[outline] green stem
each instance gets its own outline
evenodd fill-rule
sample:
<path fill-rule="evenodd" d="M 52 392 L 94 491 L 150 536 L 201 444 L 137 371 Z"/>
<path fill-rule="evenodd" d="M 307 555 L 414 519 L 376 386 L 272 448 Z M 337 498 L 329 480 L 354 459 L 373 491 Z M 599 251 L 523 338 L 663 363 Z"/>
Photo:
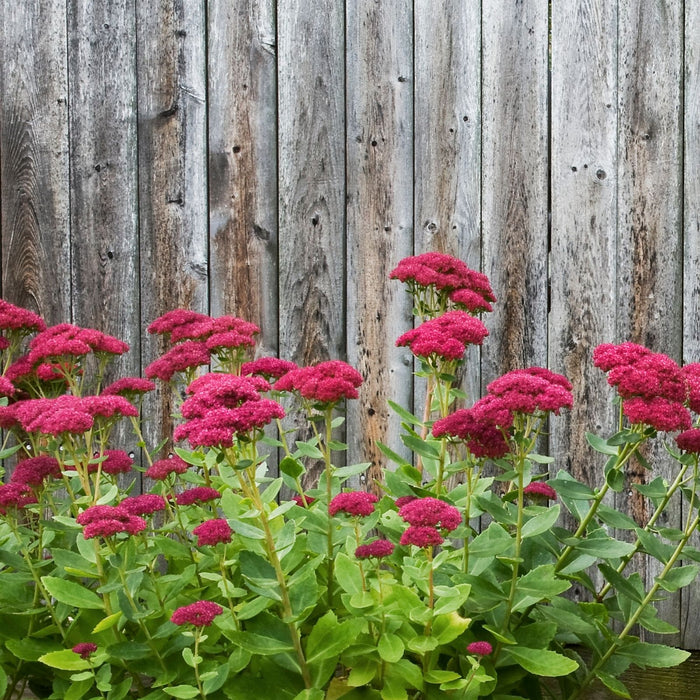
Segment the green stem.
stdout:
<path fill-rule="evenodd" d="M 194 654 L 193 665 L 197 686 L 200 696 L 204 700 L 206 700 L 206 696 L 204 692 L 199 672 L 198 658 L 198 651 L 201 633 L 201 628 L 196 628 L 195 633 Z"/>

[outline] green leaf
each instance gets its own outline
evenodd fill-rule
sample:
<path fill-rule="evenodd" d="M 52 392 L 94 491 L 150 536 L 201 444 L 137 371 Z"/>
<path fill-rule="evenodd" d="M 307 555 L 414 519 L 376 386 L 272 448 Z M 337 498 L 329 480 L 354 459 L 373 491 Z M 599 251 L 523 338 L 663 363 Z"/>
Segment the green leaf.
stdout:
<path fill-rule="evenodd" d="M 5 695 L 7 688 L 8 680 L 7 675 L 3 668 L 0 665 L 0 695 L 3 696 Z"/>
<path fill-rule="evenodd" d="M 538 649 L 533 649 L 521 646 L 510 646 L 504 648 L 504 652 L 510 655 L 512 659 L 527 671 L 539 676 L 552 677 L 564 676 L 576 670 L 579 665 L 576 661 L 553 651 Z"/>
<path fill-rule="evenodd" d="M 224 663 L 218 666 L 215 671 L 213 676 L 207 678 L 203 683 L 203 690 L 205 695 L 208 695 L 220 689 L 224 684 L 228 678 L 230 668 L 228 664 Z"/>
<path fill-rule="evenodd" d="M 560 511 L 560 506 L 556 504 L 528 520 L 522 527 L 522 537 L 523 539 L 541 534 L 546 531 L 550 530 L 559 517 Z"/>
<path fill-rule="evenodd" d="M 618 451 L 616 446 L 611 445 L 608 441 L 590 432 L 586 432 L 586 440 L 593 449 L 600 453 L 610 455 L 617 455 Z"/>
<path fill-rule="evenodd" d="M 190 698 L 194 698 L 200 695 L 199 691 L 197 688 L 190 685 L 179 685 L 167 688 L 163 688 L 163 692 L 172 697 L 188 699 Z"/>
<path fill-rule="evenodd" d="M 663 668 L 675 666 L 683 662 L 690 657 L 690 652 L 661 644 L 654 644 L 643 642 L 634 642 L 619 649 L 616 654 L 630 659 L 633 663 L 640 667 Z"/>
<path fill-rule="evenodd" d="M 462 677 L 456 672 L 444 670 L 430 670 L 424 676 L 425 682 L 433 684 L 439 684 L 455 680 Z"/>
<path fill-rule="evenodd" d="M 398 635 L 386 632 L 380 636 L 378 644 L 378 651 L 381 658 L 385 661 L 393 664 L 403 657 L 404 651 L 405 650 L 404 643 Z"/>
<path fill-rule="evenodd" d="M 64 649 L 56 642 L 46 639 L 37 639 L 29 637 L 24 637 L 20 639 L 8 639 L 5 643 L 5 645 L 12 655 L 19 659 L 26 661 L 36 661 L 43 655 L 50 652 Z"/>
<path fill-rule="evenodd" d="M 112 627 L 117 624 L 121 616 L 121 612 L 117 612 L 104 618 L 94 627 L 92 633 L 97 634 L 103 631 Z"/>
<path fill-rule="evenodd" d="M 308 442 L 297 441 L 296 445 L 298 453 L 303 456 L 314 459 L 323 459 L 323 454 L 319 448 L 313 445 Z"/>
<path fill-rule="evenodd" d="M 294 651 L 294 647 L 290 639 L 285 640 L 248 631 L 237 631 L 230 634 L 230 638 L 233 643 L 239 645 L 244 649 L 254 655 L 270 655 Z"/>
<path fill-rule="evenodd" d="M 631 696 L 627 688 L 622 681 L 608 673 L 597 671 L 596 676 L 606 687 L 618 696 L 631 700 Z"/>
<path fill-rule="evenodd" d="M 539 601 L 556 596 L 569 589 L 571 585 L 569 581 L 557 578 L 554 573 L 554 565 L 540 565 L 517 580 L 515 600 L 512 610 L 514 611 L 525 608 Z"/>
<path fill-rule="evenodd" d="M 41 580 L 47 591 L 58 601 L 77 608 L 98 609 L 103 609 L 104 605 L 102 599 L 93 591 L 78 583 L 52 576 L 43 576 Z"/>
<path fill-rule="evenodd" d="M 337 581 L 341 588 L 348 593 L 353 594 L 357 594 L 363 592 L 362 582 L 362 578 L 358 563 L 352 560 L 345 553 L 339 553 L 336 558 L 334 564 L 334 574 Z"/>
<path fill-rule="evenodd" d="M 85 670 L 90 668 L 90 663 L 79 655 L 67 648 L 62 650 L 49 652 L 41 656 L 38 660 L 48 666 L 61 670 L 76 671 Z"/>
<path fill-rule="evenodd" d="M 434 613 L 437 615 L 451 613 L 457 611 L 465 603 L 469 596 L 471 589 L 471 584 L 458 584 L 452 587 L 436 586 L 435 591 L 437 598 L 434 608 Z"/>
<path fill-rule="evenodd" d="M 670 592 L 673 592 L 693 582 L 697 576 L 700 567 L 696 565 L 688 565 L 675 567 L 668 571 L 664 578 L 657 577 L 656 580 L 663 589 Z"/>
<path fill-rule="evenodd" d="M 352 665 L 347 681 L 348 686 L 353 687 L 360 687 L 369 684 L 376 674 L 378 669 L 378 662 L 373 659 L 366 659 L 360 658 L 356 663 Z"/>
<path fill-rule="evenodd" d="M 371 465 L 371 463 L 361 463 L 334 469 L 333 474 L 336 477 L 342 480 L 366 472 Z"/>
<path fill-rule="evenodd" d="M 263 540 L 265 537 L 265 533 L 260 529 L 241 520 L 233 519 L 229 519 L 229 523 L 235 533 L 243 537 L 256 540 Z"/>
<path fill-rule="evenodd" d="M 382 453 L 390 460 L 398 465 L 403 466 L 410 466 L 406 459 L 394 451 L 386 445 L 379 441 L 376 443 Z"/>
<path fill-rule="evenodd" d="M 401 438 L 405 445 L 413 452 L 423 457 L 431 459 L 439 459 L 439 451 L 434 445 L 427 441 L 413 435 L 402 434 Z"/>
<path fill-rule="evenodd" d="M 674 547 L 665 543 L 657 536 L 649 531 L 637 527 L 636 533 L 645 551 L 652 556 L 664 564 L 668 562 L 675 549 Z"/>
<path fill-rule="evenodd" d="M 309 635 L 306 647 L 306 657 L 308 664 L 331 658 L 338 655 L 353 643 L 365 624 L 361 619 L 353 618 L 341 623 L 337 619 L 335 614 L 330 610 L 317 621 Z"/>
<path fill-rule="evenodd" d="M 279 465 L 280 471 L 294 479 L 298 478 L 305 473 L 305 467 L 300 461 L 290 456 L 285 456 L 281 461 Z"/>
<path fill-rule="evenodd" d="M 617 529 L 635 530 L 638 527 L 636 522 L 629 516 L 602 503 L 598 506 L 597 515 L 602 522 L 611 527 Z"/>
<path fill-rule="evenodd" d="M 635 550 L 635 545 L 617 540 L 604 534 L 602 530 L 598 530 L 596 534 L 589 535 L 588 537 L 579 541 L 575 545 L 575 549 L 579 552 L 589 554 L 601 558 L 619 558 L 631 553 Z"/>
<path fill-rule="evenodd" d="M 639 591 L 632 582 L 626 578 L 610 565 L 601 562 L 598 567 L 605 578 L 618 592 L 637 603 L 641 603 L 644 597 L 644 590 Z"/>
<path fill-rule="evenodd" d="M 423 422 L 417 417 L 411 413 L 399 404 L 389 399 L 387 402 L 391 409 L 400 416 L 400 418 L 409 425 L 422 426 Z"/>
<path fill-rule="evenodd" d="M 431 634 L 437 638 L 442 645 L 450 643 L 462 634 L 468 627 L 471 621 L 469 618 L 462 617 L 455 611 L 450 613 L 436 616 L 433 622 Z"/>

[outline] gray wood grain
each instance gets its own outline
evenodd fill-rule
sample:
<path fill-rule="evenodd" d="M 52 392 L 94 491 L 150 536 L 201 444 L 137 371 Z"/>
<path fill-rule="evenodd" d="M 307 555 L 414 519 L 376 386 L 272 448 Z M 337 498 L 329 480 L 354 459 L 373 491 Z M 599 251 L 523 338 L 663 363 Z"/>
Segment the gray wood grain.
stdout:
<path fill-rule="evenodd" d="M 621 339 L 636 342 L 680 360 L 682 347 L 682 210 L 679 195 L 682 183 L 682 150 L 681 111 L 683 20 L 680 3 L 652 3 L 620 2 L 619 7 L 619 37 L 618 76 L 620 95 L 619 109 L 618 176 L 619 181 L 617 278 L 618 334 Z M 640 465 L 631 464 L 628 471 L 630 483 L 643 482 L 660 474 L 672 481 L 678 467 L 665 458 L 665 450 L 659 446 L 647 455 L 654 466 L 653 474 L 647 473 Z M 616 500 L 619 506 L 641 520 L 650 514 L 650 505 L 631 489 Z M 659 603 L 660 615 L 678 626 L 678 599 L 673 596 L 669 602 Z M 649 586 L 660 569 L 653 561 L 640 562 L 640 572 Z M 680 507 L 672 507 L 662 525 L 676 526 L 680 525 Z M 680 641 L 664 635 L 667 644 Z"/>
<path fill-rule="evenodd" d="M 484 384 L 507 370 L 530 365 L 545 365 L 547 352 L 548 115 L 548 20 L 546 4 L 517 3 L 495 0 L 483 5 L 482 78 L 482 230 L 483 270 L 490 278 L 498 303 L 484 320 L 490 332 L 482 353 L 482 375 Z"/>
<path fill-rule="evenodd" d="M 603 29 L 617 24 L 616 8 L 609 3 L 588 0 L 552 6 L 551 251 L 550 255 L 551 301 L 548 351 L 550 368 L 567 376 L 574 386 L 574 408 L 550 419 L 550 451 L 557 461 L 549 468 L 553 474 L 562 468 L 586 483 L 602 483 L 604 458 L 591 450 L 585 438 L 586 430 L 606 437 L 617 430 L 617 412 L 612 403 L 614 392 L 607 384 L 605 374 L 592 365 L 592 351 L 599 343 L 616 342 L 617 109 L 616 35 Z"/>
<path fill-rule="evenodd" d="M 70 212 L 68 138 L 68 102 L 66 60 L 66 28 L 65 3 L 57 0 L 43 3 L 41 14 L 28 3 L 0 3 L 0 223 L 2 259 L 2 298 L 41 314 L 49 325 L 70 319 Z"/>
<path fill-rule="evenodd" d="M 123 340 L 131 346 L 131 352 L 119 359 L 108 372 L 106 382 L 119 376 L 138 374 L 140 349 L 139 305 L 139 279 L 136 78 L 136 27 L 133 1 L 121 0 L 107 4 L 96 4 L 82 0 L 68 2 L 68 46 L 71 214 L 71 271 L 73 318 L 77 325 L 97 328 Z M 112 446 L 135 453 L 135 443 L 129 430 L 115 430 Z"/>
<path fill-rule="evenodd" d="M 160 337 L 147 335 L 144 330 L 153 320 L 169 310 L 181 307 L 203 312 L 208 312 L 208 213 L 206 81 L 205 45 L 206 27 L 204 2 L 150 0 L 137 3 L 138 47 L 139 237 L 140 245 L 141 330 L 143 337 L 140 362 L 144 368 L 167 348 Z M 145 398 L 144 433 L 150 450 L 172 433 L 172 407 L 170 392 L 166 390 Z M 170 443 L 164 447 L 165 453 L 173 451 Z"/>
<path fill-rule="evenodd" d="M 371 462 L 367 482 L 379 477 L 385 460 L 374 443 L 379 438 L 398 450 L 399 421 L 388 412 L 387 398 L 410 406 L 411 396 L 410 353 L 394 346 L 396 338 L 411 326 L 407 295 L 399 282 L 388 280 L 388 274 L 402 258 L 413 253 L 413 200 L 412 196 L 413 122 L 412 18 L 400 2 L 378 3 L 364 1 L 347 5 L 348 110 L 347 115 L 347 189 L 348 310 L 347 325 L 348 359 L 364 376 L 359 402 L 351 407 L 348 416 L 348 432 L 353 438 L 349 460 Z M 383 27 L 381 34 L 369 28 Z"/>

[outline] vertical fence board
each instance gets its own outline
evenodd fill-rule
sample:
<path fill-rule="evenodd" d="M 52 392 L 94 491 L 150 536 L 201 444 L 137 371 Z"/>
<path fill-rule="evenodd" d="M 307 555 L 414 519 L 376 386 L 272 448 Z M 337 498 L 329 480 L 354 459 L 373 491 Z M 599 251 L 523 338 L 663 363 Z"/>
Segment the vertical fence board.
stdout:
<path fill-rule="evenodd" d="M 69 187 L 65 2 L 55 1 L 43 3 L 40 14 L 28 3 L 1 3 L 0 15 L 0 222 L 2 261 L 2 298 L 41 314 L 50 325 L 70 319 L 70 202 Z"/>
<path fill-rule="evenodd" d="M 586 430 L 606 436 L 615 431 L 617 413 L 612 404 L 613 395 L 607 384 L 605 374 L 592 365 L 592 350 L 602 342 L 615 342 L 616 236 L 617 181 L 616 177 L 617 111 L 616 35 L 605 30 L 617 24 L 616 7 L 600 0 L 580 0 L 569 4 L 555 4 L 552 9 L 551 192 L 551 301 L 549 347 L 549 367 L 566 375 L 574 386 L 574 407 L 551 420 L 550 449 L 556 460 L 551 471 L 565 470 L 586 483 L 600 483 L 604 459 L 592 451 L 585 439 Z"/>
<path fill-rule="evenodd" d="M 127 342 L 132 349 L 108 370 L 106 382 L 120 376 L 138 374 L 140 362 L 138 209 L 135 10 L 133 2 L 125 0 L 104 5 L 80 0 L 71 0 L 68 11 L 68 37 L 69 103 L 71 171 L 71 259 L 73 290 L 73 317 L 76 324 L 100 329 Z M 136 441 L 125 425 L 114 431 L 111 446 L 136 453 Z"/>
<path fill-rule="evenodd" d="M 235 3 L 219 1 L 210 3 L 209 26 L 209 147 L 211 254 L 211 299 L 212 315 L 234 314 L 256 323 L 262 327 L 262 351 L 266 354 L 277 352 L 277 275 L 276 64 L 274 4 L 271 0 L 248 0 Z"/>
<path fill-rule="evenodd" d="M 397 336 L 409 328 L 408 298 L 399 282 L 388 280 L 388 274 L 398 261 L 413 252 L 412 170 L 413 84 L 412 19 L 399 2 L 376 3 L 362 0 L 347 6 L 347 116 L 348 208 L 347 212 L 348 286 L 348 313 L 347 328 L 349 361 L 362 373 L 364 380 L 359 400 L 348 417 L 349 432 L 358 444 L 351 445 L 350 460 L 371 462 L 367 478 L 370 483 L 379 476 L 384 459 L 375 444 L 378 438 L 397 448 L 399 420 L 387 410 L 388 398 L 408 406 L 411 394 L 410 354 L 393 346 Z M 381 34 L 371 28 L 383 27 Z"/>
<path fill-rule="evenodd" d="M 684 256 L 683 279 L 684 283 L 683 358 L 685 363 L 700 362 L 700 37 L 700 3 L 685 3 L 685 47 L 684 64 L 685 68 L 684 97 L 684 179 L 683 184 L 684 202 Z M 693 623 L 700 605 L 700 588 L 697 584 L 681 591 L 681 643 L 684 648 L 700 649 L 700 629 Z M 698 546 L 697 537 L 694 544 Z"/>
<path fill-rule="evenodd" d="M 619 35 L 620 48 L 618 76 L 620 90 L 618 164 L 619 195 L 618 306 L 619 338 L 632 340 L 680 361 L 682 337 L 682 251 L 681 244 L 682 212 L 679 195 L 681 186 L 681 134 L 680 127 L 682 20 L 679 2 L 659 3 L 620 2 Z M 632 483 L 647 480 L 647 474 L 640 465 L 633 463 L 629 467 L 630 489 L 619 496 L 618 506 L 629 510 L 636 518 L 648 516 L 650 505 L 631 488 Z M 664 448 L 660 447 L 647 455 L 654 466 L 653 476 L 661 475 L 672 480 L 677 468 L 666 461 Z M 673 597 L 669 603 L 659 603 L 660 615 L 675 624 L 679 623 L 677 598 Z M 649 586 L 659 570 L 655 561 L 639 561 L 640 572 Z M 679 526 L 680 507 L 672 507 L 660 526 Z M 664 636 L 667 644 L 679 640 Z"/>
<path fill-rule="evenodd" d="M 510 369 L 546 362 L 547 332 L 548 132 L 547 94 L 548 88 L 548 10 L 546 4 L 518 3 L 498 0 L 483 4 L 482 37 L 482 191 L 483 271 L 490 277 L 498 302 L 485 322 L 491 333 L 482 350 L 482 371 L 485 382 Z"/>
<path fill-rule="evenodd" d="M 141 332 L 156 318 L 169 310 L 180 307 L 206 312 L 208 307 L 207 290 L 208 237 L 206 152 L 205 15 L 203 2 L 149 0 L 137 3 L 138 46 L 139 200 L 141 319 Z M 145 401 L 144 433 L 151 449 L 172 433 L 170 392 L 166 390 L 160 395 L 148 396 Z M 142 367 L 148 366 L 166 347 L 159 336 L 145 336 L 142 345 Z"/>
<path fill-rule="evenodd" d="M 419 0 L 415 5 L 414 31 L 415 39 L 415 115 L 414 149 L 415 251 L 420 252 L 439 250 L 454 255 L 474 269 L 481 269 L 481 203 L 480 180 L 481 168 L 481 28 L 479 3 L 454 3 L 449 0 L 438 2 Z M 480 387 L 479 352 L 475 347 L 469 351 L 465 365 L 463 387 L 472 401 L 478 396 Z"/>

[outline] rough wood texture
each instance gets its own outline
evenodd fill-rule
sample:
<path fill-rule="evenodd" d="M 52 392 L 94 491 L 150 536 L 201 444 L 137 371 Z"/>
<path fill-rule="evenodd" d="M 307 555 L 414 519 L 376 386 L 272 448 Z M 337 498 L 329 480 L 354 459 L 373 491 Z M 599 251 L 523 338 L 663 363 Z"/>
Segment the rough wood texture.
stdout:
<path fill-rule="evenodd" d="M 68 112 L 67 75 L 65 62 L 66 30 L 65 4 L 57 0 L 42 4 L 41 14 L 28 3 L 1 3 L 0 8 L 0 220 L 2 260 L 2 294 L 4 299 L 39 313 L 51 324 L 69 319 L 71 302 L 69 237 L 70 231 L 70 199 L 68 151 Z"/>
<path fill-rule="evenodd" d="M 209 152 L 211 276 L 211 307 L 213 315 L 232 314 L 257 323 L 262 329 L 262 352 L 269 355 L 277 352 L 278 303 L 276 291 L 278 274 L 277 265 L 276 69 L 275 9 L 273 0 L 248 0 L 234 3 L 209 3 Z"/>
<path fill-rule="evenodd" d="M 546 5 L 498 0 L 483 4 L 483 31 L 482 78 L 482 235 L 484 271 L 490 278 L 499 303 L 485 321 L 491 335 L 484 346 L 482 368 L 484 384 L 511 368 L 546 364 L 547 322 L 548 135 L 547 87 L 548 83 L 548 14 Z"/>
<path fill-rule="evenodd" d="M 682 183 L 682 152 L 681 109 L 683 21 L 678 3 L 651 3 L 621 2 L 619 6 L 619 40 L 618 77 L 620 94 L 619 109 L 618 175 L 619 187 L 618 210 L 618 284 L 617 293 L 618 335 L 680 360 L 682 345 L 682 209 L 679 194 Z M 648 515 L 649 504 L 631 489 L 618 497 L 618 505 L 638 518 Z M 648 455 L 654 466 L 654 476 L 661 474 L 671 481 L 677 469 L 665 459 L 665 452 L 661 446 Z M 678 625 L 678 601 L 659 604 L 661 616 Z M 640 562 L 640 572 L 649 585 L 658 571 L 654 563 Z M 647 480 L 648 475 L 640 465 L 630 464 L 630 483 Z M 679 526 L 680 508 L 670 508 L 662 526 Z M 680 640 L 663 637 L 668 644 Z"/>
<path fill-rule="evenodd" d="M 605 459 L 591 450 L 585 438 L 586 430 L 606 437 L 615 431 L 617 415 L 612 403 L 614 394 L 607 384 L 605 374 L 592 365 L 592 351 L 599 343 L 616 341 L 615 304 L 616 281 L 617 109 L 616 36 L 603 29 L 617 24 L 616 8 L 607 2 L 583 0 L 579 2 L 552 6 L 552 111 L 550 301 L 549 367 L 567 376 L 574 386 L 574 407 L 550 421 L 550 450 L 556 461 L 549 469 L 554 474 L 562 468 L 586 483 L 600 483 Z"/>
<path fill-rule="evenodd" d="M 683 357 L 684 363 L 700 362 L 700 137 L 700 3 L 686 3 L 685 9 L 684 104 L 684 164 L 683 199 L 684 207 L 683 222 L 684 226 L 683 283 Z M 700 630 L 694 622 L 700 603 L 700 587 L 696 585 L 681 592 L 681 630 L 683 647 L 700 649 Z M 682 515 L 688 514 L 686 506 Z"/>
<path fill-rule="evenodd" d="M 204 3 L 181 0 L 150 1 L 137 4 L 138 41 L 139 175 L 141 330 L 144 335 L 141 351 L 142 368 L 146 366 L 167 348 L 160 337 L 145 335 L 145 329 L 155 318 L 172 309 L 182 307 L 204 312 L 208 311 L 208 251 L 206 83 Z M 150 449 L 172 432 L 172 407 L 166 390 L 145 399 L 145 422 L 143 430 Z M 169 443 L 165 448 L 166 453 L 173 450 Z"/>
<path fill-rule="evenodd" d="M 378 478 L 385 460 L 374 443 L 380 438 L 397 450 L 399 422 L 389 412 L 386 401 L 392 399 L 406 405 L 411 396 L 410 355 L 394 346 L 397 336 L 409 328 L 408 299 L 400 283 L 388 280 L 388 274 L 400 259 L 413 252 L 412 149 L 412 107 L 414 83 L 412 68 L 412 25 L 410 13 L 404 13 L 400 2 L 377 3 L 366 1 L 348 5 L 348 110 L 347 119 L 348 197 L 347 223 L 348 243 L 348 313 L 347 328 L 349 361 L 362 373 L 364 380 L 358 403 L 348 417 L 349 434 L 356 436 L 349 458 L 351 462 L 360 461 L 372 462 L 366 480 Z M 378 26 L 385 28 L 381 34 L 370 29 Z"/>
<path fill-rule="evenodd" d="M 478 3 L 455 3 L 450 0 L 419 0 L 415 5 L 414 28 L 415 43 L 414 52 L 415 61 L 414 192 L 415 221 L 414 248 L 417 253 L 438 250 L 457 256 L 473 269 L 481 270 L 481 86 L 480 9 Z M 480 351 L 474 347 L 469 353 L 462 372 L 462 387 L 473 401 L 480 394 Z M 416 391 L 416 402 L 424 402 L 424 392 Z"/>

